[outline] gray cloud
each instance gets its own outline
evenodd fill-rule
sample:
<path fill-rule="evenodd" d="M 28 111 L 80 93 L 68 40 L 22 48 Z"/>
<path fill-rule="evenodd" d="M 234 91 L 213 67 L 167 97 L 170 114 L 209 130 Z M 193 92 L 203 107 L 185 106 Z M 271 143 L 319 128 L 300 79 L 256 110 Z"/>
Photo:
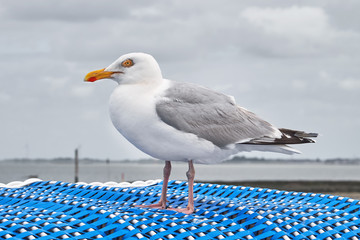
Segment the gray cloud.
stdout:
<path fill-rule="evenodd" d="M 7 1 L 6 4 L 3 4 L 2 11 L 4 17 L 15 20 L 36 21 L 63 21 L 67 22 L 86 21 L 96 21 L 103 18 L 121 18 L 125 19 L 129 16 L 128 11 L 128 4 L 121 4 L 117 1 L 111 0 L 105 0 L 100 2 L 96 1 L 90 1 L 80 0 L 75 2 L 69 0 L 59 1 L 49 0 L 51 1 L 35 0 L 33 1 Z M 115 8 L 110 6 L 116 5 L 118 6 Z M 146 5 L 146 2 L 141 3 Z M 135 7 L 136 3 L 134 3 Z"/>
<path fill-rule="evenodd" d="M 360 112 L 357 105 L 360 99 L 359 41 L 360 36 L 358 11 L 360 7 L 355 0 L 346 5 L 339 1 L 306 1 L 296 5 L 290 2 L 266 1 L 228 1 L 222 2 L 204 1 L 146 1 L 128 2 L 111 0 L 101 1 L 2 1 L 0 7 L 0 27 L 3 36 L 0 40 L 0 61 L 2 72 L 0 83 L 0 97 L 1 119 L 0 158 L 21 157 L 26 154 L 25 145 L 30 149 L 30 157 L 46 157 L 69 156 L 77 145 L 81 145 L 83 156 L 106 158 L 134 158 L 145 156 L 124 140 L 112 126 L 107 113 L 107 100 L 116 83 L 109 81 L 86 84 L 81 81 L 88 71 L 105 67 L 122 54 L 135 51 L 148 52 L 156 57 L 166 78 L 198 83 L 235 96 L 239 104 L 253 111 L 279 127 L 287 127 L 321 132 L 322 136 L 317 144 L 299 147 L 305 153 L 299 157 L 359 157 L 360 153 L 356 144 L 359 130 Z"/>

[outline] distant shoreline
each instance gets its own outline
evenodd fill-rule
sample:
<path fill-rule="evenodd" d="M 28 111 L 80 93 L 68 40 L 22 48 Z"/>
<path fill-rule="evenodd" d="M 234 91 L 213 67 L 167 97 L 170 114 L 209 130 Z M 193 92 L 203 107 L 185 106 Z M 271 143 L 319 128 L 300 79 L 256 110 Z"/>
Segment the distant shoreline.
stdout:
<path fill-rule="evenodd" d="M 322 164 L 351 164 L 360 165 L 360 158 L 342 158 L 320 159 L 276 159 L 256 158 L 252 158 L 237 156 L 233 157 L 233 158 L 223 162 L 222 164 L 252 163 L 250 164 L 259 163 L 280 163 L 284 164 L 289 163 L 300 163 L 315 164 L 313 163 Z M 131 160 L 125 159 L 121 160 L 109 159 L 101 159 L 83 158 L 79 159 L 80 163 L 127 163 L 143 163 L 152 164 L 150 163 L 159 164 L 163 164 L 163 161 L 155 159 L 143 159 Z M 54 163 L 69 163 L 74 161 L 74 159 L 69 157 L 60 157 L 58 158 L 45 159 L 39 158 L 33 158 L 29 159 L 25 158 L 16 158 L 4 159 L 0 160 L 0 162 L 23 163 L 23 162 L 30 163 L 28 162 L 40 163 L 42 162 L 47 163 L 51 162 Z"/>
<path fill-rule="evenodd" d="M 280 190 L 292 192 L 319 193 L 324 194 L 328 194 L 338 196 L 348 197 L 354 199 L 360 200 L 360 181 L 306 181 L 308 180 L 300 181 L 238 181 L 234 182 L 226 181 L 202 181 L 200 180 L 196 182 L 218 184 L 225 185 L 244 186 L 264 188 Z"/>
<path fill-rule="evenodd" d="M 243 186 L 247 186 L 265 188 L 283 190 L 289 191 L 304 192 L 360 192 L 360 181 L 333 181 L 313 180 L 309 181 L 309 180 L 301 180 L 296 181 L 290 180 L 291 181 L 285 180 L 273 180 L 251 181 L 204 181 L 198 180 L 197 182 L 217 184 L 226 185 Z"/>

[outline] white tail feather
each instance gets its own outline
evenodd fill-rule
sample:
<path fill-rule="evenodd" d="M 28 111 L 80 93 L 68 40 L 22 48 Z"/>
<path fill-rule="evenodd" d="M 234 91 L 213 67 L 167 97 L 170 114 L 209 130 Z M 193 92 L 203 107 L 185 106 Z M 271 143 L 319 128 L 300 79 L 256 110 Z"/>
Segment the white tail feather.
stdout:
<path fill-rule="evenodd" d="M 238 150 L 241 151 L 249 152 L 254 151 L 261 151 L 274 152 L 286 154 L 290 155 L 294 154 L 298 154 L 302 153 L 298 150 L 293 148 L 286 145 L 263 145 L 245 144 L 240 144 L 236 145 Z"/>

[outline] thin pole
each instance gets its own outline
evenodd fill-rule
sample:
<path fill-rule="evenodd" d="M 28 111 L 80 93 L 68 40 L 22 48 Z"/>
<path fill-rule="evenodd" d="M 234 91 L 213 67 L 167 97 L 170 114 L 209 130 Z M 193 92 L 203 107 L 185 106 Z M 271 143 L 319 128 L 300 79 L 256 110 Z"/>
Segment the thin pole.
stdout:
<path fill-rule="evenodd" d="M 76 148 L 75 151 L 75 180 L 74 178 L 75 183 L 78 182 L 79 182 L 79 179 L 78 174 L 79 170 L 78 161 L 79 163 L 78 156 L 78 148 Z"/>

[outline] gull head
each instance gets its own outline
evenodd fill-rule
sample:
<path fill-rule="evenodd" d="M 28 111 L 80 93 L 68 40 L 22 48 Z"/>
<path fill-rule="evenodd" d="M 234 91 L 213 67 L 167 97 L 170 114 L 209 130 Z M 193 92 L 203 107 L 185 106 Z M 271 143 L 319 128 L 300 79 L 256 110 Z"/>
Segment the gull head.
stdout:
<path fill-rule="evenodd" d="M 115 61 L 107 67 L 102 69 L 93 71 L 89 73 L 85 76 L 84 81 L 89 82 L 93 82 L 102 79 L 111 79 L 115 81 L 120 84 L 136 84 L 153 83 L 161 81 L 162 77 L 160 68 L 157 62 L 151 55 L 144 53 L 130 53 L 121 56 Z"/>

